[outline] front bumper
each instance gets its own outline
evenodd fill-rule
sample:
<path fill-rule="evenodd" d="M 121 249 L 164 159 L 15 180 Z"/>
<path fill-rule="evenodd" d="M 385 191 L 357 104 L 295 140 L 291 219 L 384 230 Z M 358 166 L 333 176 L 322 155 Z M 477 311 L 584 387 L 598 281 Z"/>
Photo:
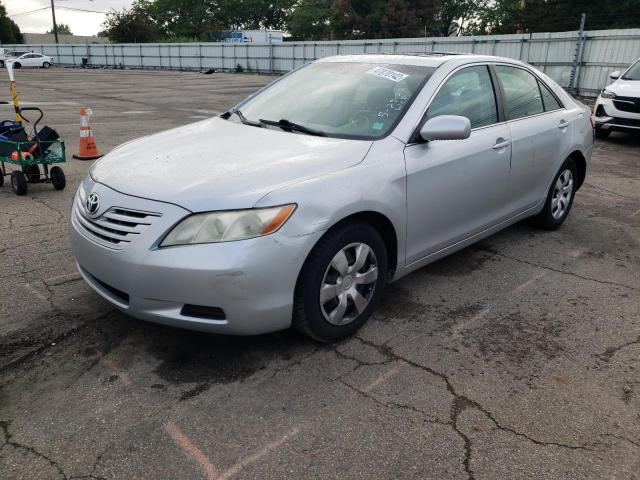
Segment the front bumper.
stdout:
<path fill-rule="evenodd" d="M 76 196 L 71 217 L 71 241 L 79 272 L 90 286 L 105 299 L 125 313 L 140 319 L 189 329 L 237 335 L 259 334 L 288 328 L 291 324 L 294 290 L 299 272 L 308 253 L 322 234 L 322 232 L 304 236 L 288 236 L 283 230 L 264 237 L 234 242 L 154 248 L 158 239 L 178 221 L 191 212 L 174 205 L 124 195 L 95 182 L 91 187 L 91 191 L 99 194 L 105 209 L 98 212 L 96 223 L 113 207 L 124 207 L 141 212 L 152 212 L 157 215 L 128 243 L 111 245 L 85 227 L 82 216 L 81 187 Z M 222 311 L 216 315 L 203 315 L 200 307 L 212 307 L 208 311 Z M 185 305 L 196 308 L 199 314 L 193 314 L 193 310 L 185 309 Z"/>
<path fill-rule="evenodd" d="M 611 131 L 618 131 L 636 133 L 640 133 L 640 113 L 631 112 L 617 109 L 613 99 L 603 99 L 600 95 L 596 103 L 594 113 L 595 111 L 594 119 L 596 128 L 600 130 Z"/>

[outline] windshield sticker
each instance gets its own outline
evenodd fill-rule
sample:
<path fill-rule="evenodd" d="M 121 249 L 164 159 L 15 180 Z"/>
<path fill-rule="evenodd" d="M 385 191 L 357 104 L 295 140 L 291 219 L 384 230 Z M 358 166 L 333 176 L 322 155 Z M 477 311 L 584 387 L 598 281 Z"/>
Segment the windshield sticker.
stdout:
<path fill-rule="evenodd" d="M 378 131 L 383 129 L 384 125 L 384 123 L 380 122 L 376 122 L 372 125 L 371 129 L 375 131 Z"/>
<path fill-rule="evenodd" d="M 390 80 L 394 82 L 399 82 L 403 80 L 410 75 L 380 66 L 377 66 L 367 71 L 366 73 Z"/>

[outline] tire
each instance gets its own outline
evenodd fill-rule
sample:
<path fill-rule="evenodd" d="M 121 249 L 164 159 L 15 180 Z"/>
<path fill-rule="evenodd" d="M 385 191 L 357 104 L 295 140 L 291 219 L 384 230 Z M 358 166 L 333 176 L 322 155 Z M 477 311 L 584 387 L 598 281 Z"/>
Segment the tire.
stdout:
<path fill-rule="evenodd" d="M 50 175 L 51 181 L 53 185 L 56 190 L 63 190 L 66 185 L 66 180 L 65 175 L 62 169 L 57 166 L 51 167 Z"/>
<path fill-rule="evenodd" d="M 40 179 L 40 170 L 37 164 L 32 164 L 22 168 L 23 173 L 25 174 L 29 183 L 38 183 Z"/>
<path fill-rule="evenodd" d="M 0 68 L 4 68 L 5 64 L 6 63 L 2 60 L 0 60 Z"/>
<path fill-rule="evenodd" d="M 334 342 L 354 333 L 368 320 L 383 294 L 388 275 L 388 257 L 384 241 L 378 231 L 367 224 L 358 222 L 345 224 L 331 230 L 320 239 L 307 258 L 298 279 L 294 296 L 293 325 L 297 330 L 315 340 L 326 343 Z M 324 284 L 324 303 L 321 302 L 321 288 Z M 358 258 L 362 259 L 357 270 Z M 341 273 L 334 265 L 340 267 Z"/>
<path fill-rule="evenodd" d="M 605 130 L 597 128 L 595 130 L 595 134 L 596 138 L 601 139 L 605 139 L 609 137 L 611 133 L 611 130 Z"/>
<path fill-rule="evenodd" d="M 4 175 L 2 170 L 0 167 L 0 189 L 4 184 Z"/>
<path fill-rule="evenodd" d="M 27 181 L 26 177 L 23 172 L 19 171 L 15 171 L 11 173 L 11 181 L 12 187 L 14 191 L 17 195 L 26 195 L 27 191 Z"/>
<path fill-rule="evenodd" d="M 43 68 L 48 69 L 51 65 L 51 63 L 49 62 L 44 62 L 42 66 Z"/>
<path fill-rule="evenodd" d="M 21 64 L 18 62 L 14 62 L 13 64 L 13 68 L 16 69 L 21 68 Z"/>
<path fill-rule="evenodd" d="M 573 159 L 568 158 L 563 164 L 557 172 L 549 189 L 543 210 L 537 216 L 533 217 L 532 222 L 538 227 L 547 230 L 554 230 L 560 227 L 567 217 L 569 213 L 575 197 L 575 191 L 577 183 L 577 168 Z M 565 189 L 569 186 L 568 190 Z"/>

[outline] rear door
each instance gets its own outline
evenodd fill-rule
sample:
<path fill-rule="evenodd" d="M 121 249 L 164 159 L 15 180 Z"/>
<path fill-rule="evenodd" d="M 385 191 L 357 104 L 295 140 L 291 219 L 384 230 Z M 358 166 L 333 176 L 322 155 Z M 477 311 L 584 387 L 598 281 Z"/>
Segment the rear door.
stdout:
<path fill-rule="evenodd" d="M 505 114 L 510 132 L 512 143 L 511 170 L 509 184 L 508 201 L 513 211 L 520 213 L 535 206 L 545 198 L 553 176 L 568 148 L 572 135 L 572 126 L 567 110 L 549 89 L 530 71 L 521 67 L 506 65 L 495 65 L 495 71 L 503 93 Z"/>
<path fill-rule="evenodd" d="M 498 222 L 505 213 L 504 207 L 507 191 L 511 150 L 508 126 L 499 120 L 495 82 L 487 65 L 464 66 L 453 73 L 443 83 L 435 94 L 419 127 L 428 119 L 440 115 L 460 115 L 470 119 L 472 128 L 470 137 L 464 140 L 423 142 L 418 140 L 404 148 L 407 173 L 407 263 L 412 263 L 481 231 Z"/>

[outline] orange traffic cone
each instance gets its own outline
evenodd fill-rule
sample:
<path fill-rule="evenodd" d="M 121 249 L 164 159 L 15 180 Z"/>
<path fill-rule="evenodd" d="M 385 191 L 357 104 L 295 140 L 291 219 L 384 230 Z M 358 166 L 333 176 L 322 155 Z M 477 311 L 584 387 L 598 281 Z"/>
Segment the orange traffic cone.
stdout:
<path fill-rule="evenodd" d="M 73 158 L 83 160 L 93 160 L 102 157 L 97 148 L 92 132 L 89 119 L 92 114 L 92 110 L 88 108 L 82 107 L 80 109 L 80 135 L 79 152 L 77 155 L 73 154 Z"/>

